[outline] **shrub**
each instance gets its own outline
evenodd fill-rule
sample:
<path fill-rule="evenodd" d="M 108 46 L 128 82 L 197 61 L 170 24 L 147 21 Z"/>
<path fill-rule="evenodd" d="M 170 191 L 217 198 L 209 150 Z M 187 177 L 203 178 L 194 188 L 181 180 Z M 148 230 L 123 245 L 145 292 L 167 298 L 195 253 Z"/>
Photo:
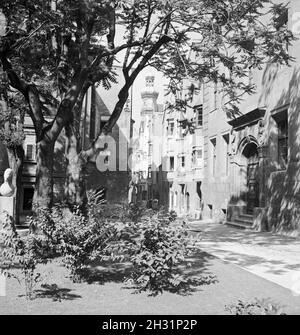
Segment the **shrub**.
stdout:
<path fill-rule="evenodd" d="M 177 218 L 177 214 L 175 210 L 171 210 L 170 213 L 170 221 L 175 221 Z"/>
<path fill-rule="evenodd" d="M 35 272 L 37 264 L 47 262 L 47 258 L 43 256 L 41 241 L 38 236 L 31 233 L 24 237 L 20 237 L 17 233 L 14 227 L 11 219 L 8 217 L 4 224 L 4 231 L 3 235 L 4 239 L 4 247 L 1 251 L 2 265 L 5 269 L 4 274 L 8 277 L 12 277 L 25 284 L 25 294 L 27 299 L 32 299 L 34 286 L 36 285 L 40 277 L 40 273 Z M 21 272 L 21 277 L 14 272 L 10 271 L 14 268 L 19 268 Z"/>
<path fill-rule="evenodd" d="M 120 237 L 120 229 L 114 221 L 110 221 L 100 216 L 102 211 L 98 209 L 95 203 L 90 202 L 89 207 L 89 216 L 83 215 L 78 208 L 74 208 L 73 212 L 61 206 L 54 206 L 51 210 L 39 211 L 39 215 L 35 218 L 31 218 L 31 228 L 38 234 L 43 235 L 43 248 L 45 253 L 50 257 L 62 256 L 63 264 L 70 270 L 71 278 L 75 281 L 79 281 L 87 268 L 92 261 L 107 259 L 116 260 L 118 252 L 121 248 L 121 244 L 116 243 Z"/>
<path fill-rule="evenodd" d="M 256 299 L 256 300 L 248 302 L 244 302 L 240 300 L 239 300 L 237 304 L 233 304 L 228 306 L 225 306 L 225 310 L 230 312 L 231 314 L 238 315 L 285 315 L 282 312 L 280 307 L 268 302 L 261 300 Z"/>
<path fill-rule="evenodd" d="M 149 290 L 155 294 L 166 288 L 176 288 L 187 281 L 178 271 L 177 267 L 192 251 L 189 244 L 186 222 L 174 225 L 175 215 L 164 209 L 157 210 L 147 209 L 139 203 L 130 205 L 108 206 L 99 206 L 90 196 L 88 207 L 88 216 L 83 215 L 78 209 L 71 212 L 59 206 L 45 212 L 41 211 L 39 217 L 32 219 L 32 229 L 39 232 L 44 236 L 43 243 L 47 257 L 61 255 L 65 266 L 70 269 L 72 278 L 75 282 L 81 279 L 92 262 L 97 261 L 121 261 L 126 259 L 132 263 L 134 268 L 130 282 L 134 282 L 140 290 Z"/>
<path fill-rule="evenodd" d="M 140 291 L 144 290 L 148 290 L 155 294 L 161 292 L 165 289 L 176 288 L 187 280 L 177 270 L 177 266 L 184 261 L 186 257 L 192 252 L 192 248 L 189 248 L 189 243 L 186 223 L 184 222 L 179 226 L 171 225 L 170 214 L 164 210 L 162 210 L 156 213 L 152 212 L 152 215 L 143 217 L 140 223 L 136 225 L 137 237 L 132 245 L 132 250 L 130 259 L 134 266 L 134 271 L 132 277 L 129 281 L 135 283 L 138 287 Z"/>

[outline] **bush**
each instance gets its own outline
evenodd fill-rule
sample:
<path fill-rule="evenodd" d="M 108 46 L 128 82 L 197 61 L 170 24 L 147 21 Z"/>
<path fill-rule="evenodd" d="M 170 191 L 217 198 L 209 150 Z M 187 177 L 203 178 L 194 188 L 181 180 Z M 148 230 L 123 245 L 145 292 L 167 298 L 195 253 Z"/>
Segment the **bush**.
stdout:
<path fill-rule="evenodd" d="M 189 246 L 188 234 L 185 221 L 179 226 L 170 225 L 172 220 L 169 213 L 163 210 L 156 213 L 152 212 L 151 216 L 144 216 L 141 221 L 136 226 L 137 237 L 132 244 L 132 250 L 130 259 L 134 266 L 134 271 L 132 277 L 128 282 L 134 282 L 138 287 L 140 291 L 144 290 L 148 290 L 155 294 L 161 292 L 165 289 L 176 288 L 187 281 L 177 270 L 177 266 L 184 261 L 186 257 L 193 251 Z"/>
<path fill-rule="evenodd" d="M 3 235 L 4 239 L 4 247 L 1 251 L 2 265 L 5 269 L 4 274 L 8 277 L 12 277 L 25 284 L 25 294 L 27 299 L 32 299 L 34 286 L 36 285 L 40 277 L 40 273 L 36 272 L 37 264 L 47 262 L 47 258 L 43 254 L 42 242 L 38 236 L 31 233 L 26 236 L 21 238 L 16 232 L 11 219 L 8 217 L 4 224 L 4 231 Z M 21 277 L 10 271 L 14 268 L 19 268 L 21 272 Z"/>
<path fill-rule="evenodd" d="M 33 229 L 44 236 L 44 249 L 48 256 L 62 256 L 64 265 L 70 270 L 71 278 L 75 281 L 79 281 L 90 263 L 95 260 L 102 260 L 108 257 L 115 261 L 114 250 L 119 247 L 115 242 L 119 237 L 119 228 L 115 223 L 101 218 L 101 211 L 98 211 L 94 203 L 90 203 L 89 210 L 89 216 L 83 215 L 78 208 L 72 212 L 65 208 L 57 206 L 48 211 L 41 211 L 38 217 L 30 219 Z"/>
<path fill-rule="evenodd" d="M 230 312 L 231 314 L 238 315 L 284 315 L 284 313 L 282 313 L 281 308 L 271 303 L 267 303 L 266 301 L 256 299 L 256 300 L 248 302 L 244 302 L 240 300 L 239 300 L 237 304 L 233 304 L 229 306 L 225 306 L 225 310 Z"/>
<path fill-rule="evenodd" d="M 92 262 L 98 261 L 122 261 L 126 259 L 133 264 L 133 271 L 132 276 L 128 281 L 136 284 L 140 290 L 149 290 L 155 294 L 167 288 L 177 288 L 187 280 L 177 271 L 177 267 L 192 250 L 189 245 L 187 226 L 184 222 L 180 225 L 174 225 L 175 215 L 163 209 L 156 211 L 149 209 L 138 203 L 129 205 L 111 206 L 101 206 L 90 197 L 88 207 L 88 215 L 84 216 L 78 208 L 72 212 L 58 205 L 49 211 L 40 211 L 39 217 L 31 218 L 31 225 L 32 229 L 43 236 L 43 248 L 48 257 L 62 256 L 64 265 L 70 269 L 72 278 L 75 282 L 81 279 Z"/>

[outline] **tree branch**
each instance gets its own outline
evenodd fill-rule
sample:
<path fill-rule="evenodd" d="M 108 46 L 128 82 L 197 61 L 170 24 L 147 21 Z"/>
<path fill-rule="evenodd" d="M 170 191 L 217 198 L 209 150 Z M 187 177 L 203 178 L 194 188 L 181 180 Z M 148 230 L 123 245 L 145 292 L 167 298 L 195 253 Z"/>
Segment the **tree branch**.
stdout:
<path fill-rule="evenodd" d="M 29 105 L 29 113 L 35 128 L 36 133 L 37 137 L 39 137 L 45 124 L 47 124 L 43 116 L 42 110 L 43 106 L 42 102 L 40 100 L 39 94 L 38 90 L 34 84 L 29 84 L 19 77 L 13 69 L 10 63 L 3 53 L 0 56 L 3 67 L 3 70 L 7 73 L 10 83 L 10 85 L 21 93 L 22 93 L 24 97 Z"/>
<path fill-rule="evenodd" d="M 102 135 L 106 135 L 110 133 L 112 129 L 118 120 L 123 110 L 123 108 L 127 100 L 129 95 L 129 91 L 134 81 L 138 75 L 143 69 L 147 64 L 148 62 L 153 56 L 161 47 L 163 45 L 173 40 L 168 36 L 164 35 L 156 42 L 146 54 L 137 66 L 128 77 L 120 91 L 118 95 L 118 100 L 110 117 L 108 121 L 96 138 L 92 143 L 90 147 L 85 151 L 81 151 L 80 155 L 83 159 L 88 160 L 98 150 L 97 146 L 97 142 Z"/>

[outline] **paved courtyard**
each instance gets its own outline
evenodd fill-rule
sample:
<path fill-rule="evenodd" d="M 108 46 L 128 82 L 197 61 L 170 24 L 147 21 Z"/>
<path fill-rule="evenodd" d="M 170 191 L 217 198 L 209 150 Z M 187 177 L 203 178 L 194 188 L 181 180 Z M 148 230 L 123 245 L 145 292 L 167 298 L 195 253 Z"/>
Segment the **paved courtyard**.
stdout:
<path fill-rule="evenodd" d="M 200 238 L 201 240 L 198 244 L 201 249 L 225 261 L 238 266 L 250 272 L 282 286 L 293 291 L 294 294 L 300 293 L 300 240 L 290 237 L 277 235 L 267 232 L 262 233 L 237 229 L 220 224 L 196 221 L 190 223 L 191 229 L 195 232 L 201 232 Z"/>

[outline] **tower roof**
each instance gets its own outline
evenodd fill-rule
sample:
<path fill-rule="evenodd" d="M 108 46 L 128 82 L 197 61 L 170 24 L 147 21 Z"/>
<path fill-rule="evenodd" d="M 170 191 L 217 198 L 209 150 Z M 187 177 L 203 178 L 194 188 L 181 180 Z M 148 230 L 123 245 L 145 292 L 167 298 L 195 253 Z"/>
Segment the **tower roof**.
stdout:
<path fill-rule="evenodd" d="M 154 89 L 154 82 L 155 78 L 154 74 L 150 73 L 145 76 L 145 86 L 141 92 L 141 95 L 143 99 L 148 98 L 153 98 L 157 99 L 159 92 Z"/>

